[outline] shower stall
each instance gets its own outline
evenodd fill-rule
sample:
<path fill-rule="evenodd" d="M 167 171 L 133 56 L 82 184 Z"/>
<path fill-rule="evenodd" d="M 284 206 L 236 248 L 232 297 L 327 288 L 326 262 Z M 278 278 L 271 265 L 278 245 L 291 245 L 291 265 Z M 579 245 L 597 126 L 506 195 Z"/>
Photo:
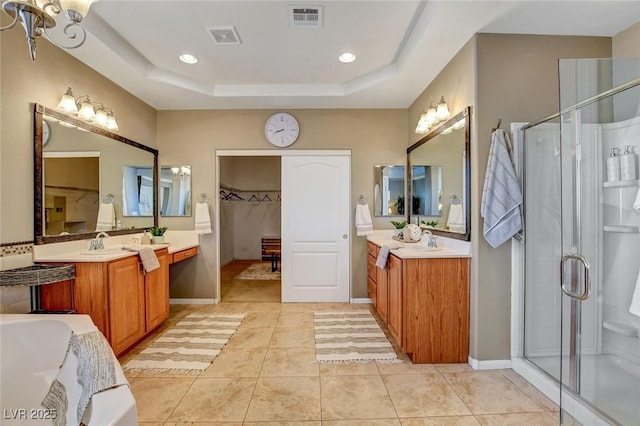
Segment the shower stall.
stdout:
<path fill-rule="evenodd" d="M 512 359 L 514 368 L 561 406 L 561 424 L 607 424 L 640 425 L 640 306 L 631 314 L 633 295 L 637 291 L 636 304 L 640 305 L 640 194 L 638 159 L 640 152 L 640 60 L 590 60 L 560 60 L 560 113 L 534 123 L 514 127 L 515 152 L 524 195 L 524 243 L 513 243 Z M 622 161 L 623 175 L 607 176 L 608 156 L 614 147 L 621 155 L 627 145 L 633 150 L 633 157 L 617 157 L 610 161 Z M 629 160 L 633 160 L 636 173 L 632 176 L 628 171 Z"/>

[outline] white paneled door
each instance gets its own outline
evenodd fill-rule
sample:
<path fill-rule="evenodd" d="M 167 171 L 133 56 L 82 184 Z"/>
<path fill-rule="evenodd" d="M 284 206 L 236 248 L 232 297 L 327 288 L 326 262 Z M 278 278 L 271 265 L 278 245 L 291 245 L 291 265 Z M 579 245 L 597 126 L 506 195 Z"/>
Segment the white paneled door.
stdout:
<path fill-rule="evenodd" d="M 350 157 L 346 155 L 324 155 L 316 156 L 282 156 L 282 233 L 281 237 L 282 251 L 282 302 L 349 302 L 350 294 Z"/>

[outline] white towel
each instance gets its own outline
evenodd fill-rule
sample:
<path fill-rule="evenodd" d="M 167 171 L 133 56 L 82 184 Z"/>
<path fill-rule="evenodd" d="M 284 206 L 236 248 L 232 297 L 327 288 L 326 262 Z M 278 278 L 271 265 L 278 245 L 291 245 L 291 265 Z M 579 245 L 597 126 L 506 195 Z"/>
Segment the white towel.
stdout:
<path fill-rule="evenodd" d="M 640 212 L 640 189 L 639 189 L 636 196 L 633 206 L 634 210 Z"/>
<path fill-rule="evenodd" d="M 100 203 L 96 226 L 96 231 L 106 231 L 114 229 L 116 224 L 115 217 L 115 212 L 113 203 Z"/>
<path fill-rule="evenodd" d="M 137 252 L 143 265 L 145 272 L 150 272 L 160 267 L 159 261 L 155 253 L 155 250 L 151 247 L 146 246 L 142 245 L 136 245 L 134 246 L 123 246 L 124 249 L 132 251 Z"/>
<path fill-rule="evenodd" d="M 495 248 L 503 244 L 520 231 L 522 227 L 520 207 L 523 201 L 521 192 L 507 146 L 508 136 L 504 129 L 498 129 L 492 133 L 492 140 L 485 178 L 481 207 L 481 215 L 484 219 L 483 233 L 485 238 L 490 245 Z"/>
<path fill-rule="evenodd" d="M 447 222 L 447 226 L 450 230 L 457 231 L 464 231 L 465 226 L 465 222 L 463 209 L 463 205 L 461 204 L 451 204 L 449 210 Z"/>
<path fill-rule="evenodd" d="M 630 313 L 635 315 L 640 316 L 640 272 L 637 279 L 637 280 L 629 309 Z"/>
<path fill-rule="evenodd" d="M 357 236 L 365 236 L 373 234 L 373 226 L 368 204 L 357 204 L 355 214 L 355 225 L 357 229 Z"/>
<path fill-rule="evenodd" d="M 400 244 L 388 244 L 381 247 L 379 251 L 378 256 L 376 260 L 376 266 L 382 269 L 386 268 L 388 257 L 390 253 L 390 250 L 400 248 Z"/>
<path fill-rule="evenodd" d="M 209 207 L 208 203 L 204 202 L 196 202 L 195 217 L 195 229 L 198 234 L 207 234 L 212 233 L 211 225 L 211 221 L 209 211 Z"/>

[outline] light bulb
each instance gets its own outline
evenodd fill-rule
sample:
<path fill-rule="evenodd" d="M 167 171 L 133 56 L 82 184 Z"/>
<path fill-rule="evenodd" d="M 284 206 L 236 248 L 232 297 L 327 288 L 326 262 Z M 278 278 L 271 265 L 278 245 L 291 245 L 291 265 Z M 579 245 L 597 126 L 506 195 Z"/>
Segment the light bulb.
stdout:
<path fill-rule="evenodd" d="M 442 96 L 439 103 L 438 102 L 437 110 L 437 114 L 438 120 L 443 121 L 447 120 L 451 115 L 443 96 Z"/>
<path fill-rule="evenodd" d="M 112 112 L 108 112 L 110 113 L 107 113 L 107 123 L 106 127 L 111 131 L 115 131 L 119 130 L 119 127 L 115 118 L 115 117 Z"/>
<path fill-rule="evenodd" d="M 103 107 L 101 107 L 96 111 L 95 118 L 95 122 L 99 125 L 106 128 L 109 121 L 107 115 L 107 113 Z"/>
<path fill-rule="evenodd" d="M 96 114 L 94 110 L 93 106 L 88 98 L 82 102 L 80 108 L 78 112 L 78 117 L 83 120 L 87 121 L 91 121 L 95 118 Z"/>
<path fill-rule="evenodd" d="M 57 109 L 62 111 L 71 113 L 76 114 L 78 113 L 78 109 L 76 103 L 75 97 L 73 95 L 72 90 L 69 86 L 65 93 L 62 97 L 57 107 Z"/>

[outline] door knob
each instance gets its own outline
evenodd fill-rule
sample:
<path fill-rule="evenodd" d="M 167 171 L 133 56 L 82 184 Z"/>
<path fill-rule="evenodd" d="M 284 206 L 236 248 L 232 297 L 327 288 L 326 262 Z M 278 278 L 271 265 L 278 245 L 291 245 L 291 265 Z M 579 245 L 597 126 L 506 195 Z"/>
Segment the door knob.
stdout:
<path fill-rule="evenodd" d="M 345 239 L 349 238 L 348 237 L 348 235 L 347 234 L 343 234 L 342 238 Z"/>

